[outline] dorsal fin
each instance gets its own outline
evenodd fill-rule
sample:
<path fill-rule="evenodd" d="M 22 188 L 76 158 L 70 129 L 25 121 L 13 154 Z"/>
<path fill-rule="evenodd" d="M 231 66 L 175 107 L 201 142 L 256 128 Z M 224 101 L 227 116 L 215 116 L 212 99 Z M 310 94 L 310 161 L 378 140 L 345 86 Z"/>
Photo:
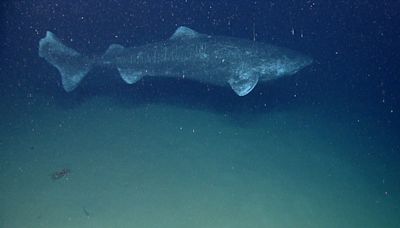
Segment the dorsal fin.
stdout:
<path fill-rule="evenodd" d="M 189 28 L 184 26 L 179 26 L 174 33 L 170 38 L 171 40 L 182 39 L 191 39 L 196 38 L 200 36 L 201 36 L 201 34 Z"/>
<path fill-rule="evenodd" d="M 125 48 L 121 45 L 117 44 L 111 44 L 107 50 L 106 51 L 104 55 L 104 56 L 108 56 L 117 55 L 121 53 L 124 49 Z"/>

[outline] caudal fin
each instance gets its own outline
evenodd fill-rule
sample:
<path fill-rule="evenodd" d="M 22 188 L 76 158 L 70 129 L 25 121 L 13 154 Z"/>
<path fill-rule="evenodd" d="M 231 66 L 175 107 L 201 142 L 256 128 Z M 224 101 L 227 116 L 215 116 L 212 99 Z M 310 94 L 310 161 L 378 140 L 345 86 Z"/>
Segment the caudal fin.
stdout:
<path fill-rule="evenodd" d="M 46 36 L 40 40 L 39 45 L 39 56 L 43 58 L 48 62 L 58 69 L 61 75 L 62 83 L 63 87 L 65 91 L 69 92 L 73 90 L 77 87 L 79 83 L 91 69 L 93 65 L 94 61 L 88 57 L 83 55 L 72 49 L 66 46 L 51 32 L 47 31 Z"/>

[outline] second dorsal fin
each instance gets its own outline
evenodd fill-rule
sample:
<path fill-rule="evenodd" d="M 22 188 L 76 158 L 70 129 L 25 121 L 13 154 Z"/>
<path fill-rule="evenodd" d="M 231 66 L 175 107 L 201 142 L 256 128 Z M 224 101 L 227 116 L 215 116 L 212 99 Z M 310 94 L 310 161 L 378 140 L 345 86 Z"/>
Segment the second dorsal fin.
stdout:
<path fill-rule="evenodd" d="M 121 45 L 117 44 L 111 44 L 103 56 L 104 57 L 115 57 L 113 56 L 118 55 L 123 52 L 125 48 Z"/>

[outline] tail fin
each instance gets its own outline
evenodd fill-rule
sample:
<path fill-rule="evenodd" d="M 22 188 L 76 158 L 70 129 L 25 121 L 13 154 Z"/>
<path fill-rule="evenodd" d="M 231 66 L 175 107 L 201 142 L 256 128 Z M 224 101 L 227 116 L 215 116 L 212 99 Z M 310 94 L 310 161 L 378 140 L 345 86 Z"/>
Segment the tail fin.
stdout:
<path fill-rule="evenodd" d="M 58 69 L 61 75 L 63 88 L 68 92 L 72 91 L 77 87 L 79 83 L 91 69 L 93 65 L 94 61 L 89 58 L 66 46 L 51 32 L 47 31 L 46 36 L 40 40 L 39 45 L 39 56 L 43 58 L 48 62 Z"/>

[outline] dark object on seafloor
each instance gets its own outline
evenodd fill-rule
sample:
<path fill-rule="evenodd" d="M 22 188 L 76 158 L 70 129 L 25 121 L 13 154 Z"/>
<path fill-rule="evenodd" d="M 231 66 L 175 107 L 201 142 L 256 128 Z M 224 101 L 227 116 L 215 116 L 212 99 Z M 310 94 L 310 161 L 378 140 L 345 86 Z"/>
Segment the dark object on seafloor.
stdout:
<path fill-rule="evenodd" d="M 90 214 L 88 210 L 87 211 L 86 207 L 82 207 L 84 213 L 86 217 L 90 218 Z"/>
<path fill-rule="evenodd" d="M 62 170 L 56 171 L 51 174 L 51 178 L 54 180 L 57 180 L 68 175 L 71 171 L 71 170 L 67 168 L 63 168 Z"/>

